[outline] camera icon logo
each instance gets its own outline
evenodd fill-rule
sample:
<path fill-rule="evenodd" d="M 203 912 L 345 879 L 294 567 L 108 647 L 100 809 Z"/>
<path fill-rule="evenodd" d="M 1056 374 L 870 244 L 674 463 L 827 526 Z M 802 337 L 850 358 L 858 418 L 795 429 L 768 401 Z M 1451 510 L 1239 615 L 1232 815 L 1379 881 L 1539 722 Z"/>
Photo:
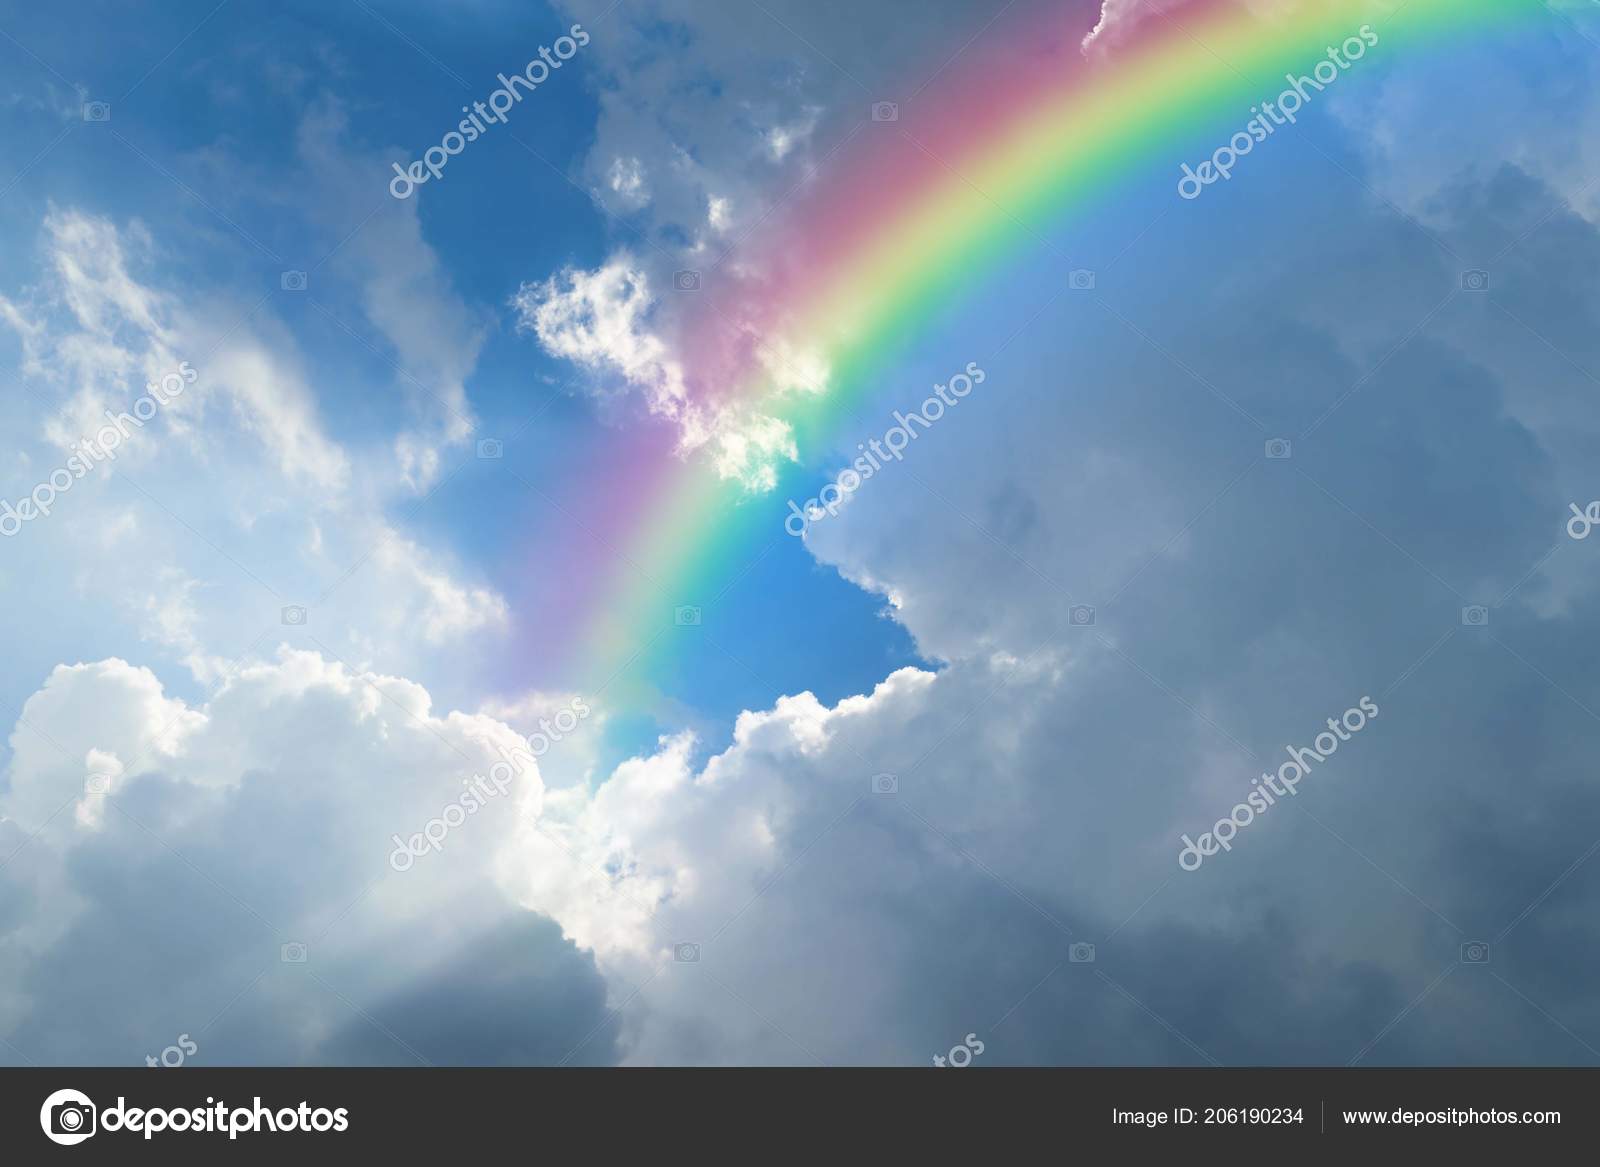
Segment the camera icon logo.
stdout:
<path fill-rule="evenodd" d="M 871 107 L 871 118 L 873 122 L 888 123 L 899 121 L 900 108 L 898 103 L 885 101 L 875 102 Z"/>
<path fill-rule="evenodd" d="M 880 773 L 872 777 L 870 786 L 872 793 L 879 795 L 891 795 L 898 793 L 898 782 L 896 776 L 886 773 Z"/>
<path fill-rule="evenodd" d="M 701 956 L 701 947 L 699 943 L 681 942 L 674 945 L 673 956 L 676 963 L 699 963 Z"/>
<path fill-rule="evenodd" d="M 281 273 L 280 282 L 282 290 L 292 292 L 302 292 L 306 290 L 308 285 L 308 277 L 305 271 L 291 270 Z"/>
<path fill-rule="evenodd" d="M 1272 460 L 1286 460 L 1292 458 L 1292 442 L 1288 439 L 1280 438 L 1266 440 L 1264 447 L 1265 458 Z"/>
<path fill-rule="evenodd" d="M 308 616 L 307 611 L 304 607 L 297 605 L 291 605 L 283 608 L 281 612 L 281 622 L 288 626 L 302 626 L 306 624 Z"/>
<path fill-rule="evenodd" d="M 682 270 L 674 273 L 673 282 L 675 289 L 682 291 L 700 290 L 701 286 L 701 272 L 694 270 Z"/>
<path fill-rule="evenodd" d="M 1486 964 L 1490 962 L 1490 947 L 1489 942 L 1475 941 L 1463 943 L 1460 950 L 1461 954 L 1460 958 L 1462 964 Z"/>
<path fill-rule="evenodd" d="M 702 625 L 702 611 L 698 606 L 685 605 L 675 608 L 674 619 L 676 625 L 682 627 L 697 627 Z"/>
<path fill-rule="evenodd" d="M 291 942 L 283 944 L 280 948 L 280 960 L 284 963 L 306 963 L 308 955 L 307 946 L 301 942 Z"/>
<path fill-rule="evenodd" d="M 108 122 L 111 117 L 111 106 L 108 102 L 94 101 L 87 101 L 82 104 L 82 115 L 83 121 L 93 123 Z"/>
<path fill-rule="evenodd" d="M 503 458 L 503 443 L 498 439 L 486 438 L 479 441 L 476 448 L 477 458 L 481 460 L 497 460 Z"/>
<path fill-rule="evenodd" d="M 1094 963 L 1096 951 L 1094 944 L 1086 942 L 1076 942 L 1069 947 L 1068 958 L 1070 963 Z"/>
<path fill-rule="evenodd" d="M 1094 606 L 1081 604 L 1072 606 L 1069 610 L 1069 623 L 1074 626 L 1093 626 L 1096 622 L 1096 610 Z"/>
<path fill-rule="evenodd" d="M 110 774 L 99 773 L 90 776 L 85 783 L 85 792 L 92 795 L 103 795 L 109 793 L 112 785 L 112 778 Z"/>
<path fill-rule="evenodd" d="M 1471 605 L 1461 608 L 1461 621 L 1464 626 L 1480 627 L 1489 624 L 1489 610 L 1483 605 Z"/>
<path fill-rule="evenodd" d="M 75 1145 L 94 1135 L 97 1128 L 97 1107 L 87 1096 L 77 1090 L 61 1089 L 50 1094 L 41 1106 L 40 1121 L 44 1133 L 52 1142 L 62 1145 Z"/>
<path fill-rule="evenodd" d="M 1475 269 L 1462 272 L 1461 283 L 1463 290 L 1470 291 L 1486 291 L 1489 287 L 1489 272 L 1479 269 Z"/>
<path fill-rule="evenodd" d="M 1093 290 L 1096 286 L 1096 272 L 1088 269 L 1075 269 L 1070 272 L 1068 279 L 1069 288 L 1073 290 Z"/>

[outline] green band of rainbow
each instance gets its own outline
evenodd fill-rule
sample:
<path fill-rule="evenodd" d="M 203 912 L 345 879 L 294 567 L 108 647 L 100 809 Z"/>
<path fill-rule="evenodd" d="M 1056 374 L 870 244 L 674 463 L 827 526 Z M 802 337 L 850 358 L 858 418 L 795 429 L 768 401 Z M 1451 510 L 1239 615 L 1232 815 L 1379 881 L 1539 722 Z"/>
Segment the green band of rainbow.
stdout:
<path fill-rule="evenodd" d="M 1153 18 L 1107 62 L 1084 63 L 1077 50 L 1082 28 L 1020 29 L 943 78 L 940 88 L 960 95 L 907 110 L 906 126 L 887 147 L 882 137 L 848 156 L 815 184 L 815 194 L 763 237 L 754 249 L 770 300 L 748 314 L 829 360 L 829 385 L 825 394 L 788 398 L 781 408 L 764 399 L 766 380 L 752 374 L 740 393 L 787 420 L 807 442 L 825 438 L 873 384 L 873 371 L 976 279 L 1035 242 L 1039 231 L 1089 200 L 1108 197 L 1119 178 L 1155 159 L 1170 158 L 1175 186 L 1181 160 L 1198 154 L 1200 131 L 1234 130 L 1249 119 L 1251 106 L 1282 91 L 1286 73 L 1304 74 L 1366 24 L 1376 33 L 1375 61 L 1494 34 L 1545 10 L 1540 0 L 1306 0 L 1267 20 L 1236 4 L 1201 0 L 1168 16 Z M 755 499 L 698 463 L 652 446 L 630 449 L 624 521 L 607 524 L 614 554 L 594 593 L 578 646 L 591 685 L 616 684 L 620 675 L 649 673 L 662 654 L 675 652 L 674 607 L 707 603 L 781 532 L 783 506 Z M 1055 53 L 1007 51 L 1005 45 L 1056 45 Z"/>

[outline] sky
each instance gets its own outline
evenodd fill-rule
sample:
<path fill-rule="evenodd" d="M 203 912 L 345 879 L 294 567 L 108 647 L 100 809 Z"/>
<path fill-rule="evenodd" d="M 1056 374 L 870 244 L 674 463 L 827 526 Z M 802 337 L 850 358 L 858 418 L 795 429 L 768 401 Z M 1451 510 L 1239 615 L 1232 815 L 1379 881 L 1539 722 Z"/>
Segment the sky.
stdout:
<path fill-rule="evenodd" d="M 1595 672 L 1600 481 L 1600 8 L 1581 0 L 1528 5 L 1491 29 L 1384 38 L 1400 16 L 1379 0 L 894 0 L 553 0 L 549 3 L 175 2 L 149 8 L 0 4 L 0 428 L 0 1064 L 141 1064 L 187 1037 L 195 1064 L 930 1065 L 975 1033 L 974 1064 L 1589 1064 L 1600 1059 Z M 1312 4 L 1377 33 L 1372 51 L 1193 199 L 1178 184 L 1254 115 L 1252 103 L 1165 86 L 1152 105 L 1162 130 L 941 284 L 902 328 L 855 361 L 857 285 L 827 285 L 801 327 L 809 276 L 871 251 L 877 224 L 907 221 L 896 172 L 944 174 L 986 223 L 1017 224 L 993 173 L 940 151 L 966 125 L 1003 128 L 1007 77 L 1059 76 L 1107 92 L 1165 35 L 1225 63 Z M 827 513 L 821 489 L 965 369 L 975 383 Z M 501 120 L 421 162 L 511 75 L 545 60 Z M 109 412 L 141 415 L 89 457 Z M 1316 56 L 1267 60 L 1265 77 L 1311 69 Z"/>

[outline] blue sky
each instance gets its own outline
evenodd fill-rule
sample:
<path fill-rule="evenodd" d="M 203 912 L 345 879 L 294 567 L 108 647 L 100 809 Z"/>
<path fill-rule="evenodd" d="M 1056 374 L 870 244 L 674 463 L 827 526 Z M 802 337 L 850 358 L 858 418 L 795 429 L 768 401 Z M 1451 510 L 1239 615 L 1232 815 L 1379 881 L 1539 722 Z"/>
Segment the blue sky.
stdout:
<path fill-rule="evenodd" d="M 355 445 L 388 441 L 401 398 L 426 399 L 438 390 L 400 363 L 362 315 L 355 282 L 369 274 L 338 267 L 336 247 L 373 216 L 408 217 L 371 177 L 392 160 L 421 156 L 466 102 L 486 97 L 496 74 L 519 65 L 496 53 L 494 39 L 538 45 L 566 27 L 548 8 L 481 4 L 444 12 L 404 10 L 405 26 L 354 4 L 261 14 L 225 6 L 201 24 L 206 8 L 128 29 L 128 40 L 83 47 L 70 27 L 43 28 L 12 46 L 27 81 L 13 108 L 19 153 L 43 155 L 5 208 L 17 255 L 34 249 L 40 220 L 63 201 L 91 213 L 138 220 L 155 239 L 203 239 L 161 255 L 162 268 L 202 297 L 212 288 L 248 307 L 263 294 L 307 363 L 342 390 L 317 397 L 325 423 Z M 606 472 L 578 462 L 604 420 L 574 387 L 585 375 L 530 344 L 508 318 L 507 304 L 523 282 L 566 267 L 599 264 L 617 234 L 574 176 L 592 144 L 599 82 L 593 76 L 545 86 L 499 135 L 488 134 L 417 202 L 417 225 L 437 263 L 437 294 L 477 335 L 469 401 L 475 436 L 505 443 L 504 465 L 479 462 L 471 449 L 456 450 L 436 490 L 389 510 L 405 529 L 473 563 L 496 590 L 524 601 L 503 651 L 484 664 L 494 685 L 558 687 L 567 682 L 539 660 L 539 579 L 526 579 L 530 555 L 545 563 L 585 537 L 544 501 L 564 495 L 574 477 Z M 801 549 L 784 546 L 724 600 L 723 618 L 754 638 L 775 691 L 708 650 L 685 663 L 671 695 L 726 732 L 737 711 L 808 686 L 831 700 L 856 692 L 916 654 L 902 631 L 878 618 L 878 603 L 812 565 Z M 307 134 L 367 156 L 333 181 L 307 157 Z M 780 613 L 807 610 L 836 631 L 823 640 L 788 636 Z M 76 122 L 77 88 L 114 110 L 104 125 Z M 55 642 L 42 649 L 40 665 L 105 648 L 105 644 Z M 280 294 L 280 273 L 314 268 L 309 297 Z M 667 726 L 635 719 L 617 747 L 640 748 Z M 56 102 L 58 117 L 41 120 L 36 103 Z M 508 469 L 531 486 L 508 489 Z M 71 62 L 71 81 L 51 61 Z"/>
<path fill-rule="evenodd" d="M 672 424 L 648 410 L 661 362 L 689 359 L 671 279 L 750 230 L 862 120 L 869 96 L 905 93 L 955 46 L 1053 12 L 1087 32 L 1100 16 L 1091 2 L 997 4 L 397 3 L 234 3 L 0 11 L 0 115 L 11 150 L 0 178 L 0 349 L 7 406 L 0 497 L 22 499 L 99 419 L 185 360 L 197 382 L 1 548 L 0 1063 L 134 1063 L 190 1032 L 209 1063 L 920 1063 L 976 1030 L 988 1063 L 1591 1062 L 1600 1056 L 1600 1002 L 1582 971 L 1595 953 L 1591 758 L 1600 702 L 1590 663 L 1600 606 L 1567 506 L 1596 498 L 1600 205 L 1594 14 L 1562 4 L 1503 39 L 1374 58 L 1198 201 L 1175 196 L 1176 176 L 1216 135 L 1145 163 L 972 283 L 895 356 L 832 441 L 773 463 L 771 546 L 649 687 L 594 694 L 545 648 L 583 533 L 555 506 L 620 473 L 593 456 L 615 432 Z M 969 360 L 987 382 L 803 541 L 783 535 L 784 499 L 811 495 L 867 439 Z M 1262 773 L 1366 696 L 1383 712 L 1196 873 L 1178 868 L 1179 837 L 1207 832 Z M 511 72 L 580 21 L 594 40 L 405 202 L 386 184 Z M 406 871 L 390 858 L 469 782 L 587 696 L 578 726 Z M 1114 3 L 1092 66 L 1117 69 L 1119 35 L 1171 5 Z"/>

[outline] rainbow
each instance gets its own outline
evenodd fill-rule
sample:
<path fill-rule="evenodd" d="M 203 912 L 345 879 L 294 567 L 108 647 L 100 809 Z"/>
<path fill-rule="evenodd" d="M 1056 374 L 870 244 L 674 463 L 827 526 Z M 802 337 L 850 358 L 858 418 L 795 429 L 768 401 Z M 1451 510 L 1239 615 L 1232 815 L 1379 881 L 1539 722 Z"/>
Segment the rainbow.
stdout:
<path fill-rule="evenodd" d="M 1285 72 L 1305 73 L 1365 24 L 1377 32 L 1376 60 L 1415 46 L 1441 47 L 1491 33 L 1544 7 L 1539 0 L 1301 0 L 1266 17 L 1224 0 L 1197 0 L 1146 21 L 1104 61 L 1086 61 L 1079 47 L 1087 30 L 1080 6 L 1022 28 L 993 28 L 902 110 L 900 124 L 866 126 L 756 242 L 740 251 L 737 296 L 705 289 L 705 309 L 689 330 L 696 385 L 727 403 L 748 402 L 789 422 L 804 445 L 825 440 L 873 383 L 873 371 L 979 277 L 1029 246 L 1042 229 L 1086 203 L 1112 195 L 1117 181 L 1139 166 L 1170 159 L 1175 201 L 1180 160 L 1197 162 L 1249 118 L 1252 105 L 1283 90 Z M 680 456 L 664 425 L 623 432 L 605 456 L 629 468 L 586 505 L 578 521 L 603 554 L 593 573 L 578 565 L 572 586 L 583 596 L 580 616 L 567 631 L 571 658 L 590 686 L 616 688 L 674 649 L 676 607 L 707 603 L 782 534 L 783 507 L 716 476 L 699 458 Z M 826 392 L 773 398 L 770 378 L 752 352 L 752 338 L 775 335 L 824 358 L 829 369 Z"/>

